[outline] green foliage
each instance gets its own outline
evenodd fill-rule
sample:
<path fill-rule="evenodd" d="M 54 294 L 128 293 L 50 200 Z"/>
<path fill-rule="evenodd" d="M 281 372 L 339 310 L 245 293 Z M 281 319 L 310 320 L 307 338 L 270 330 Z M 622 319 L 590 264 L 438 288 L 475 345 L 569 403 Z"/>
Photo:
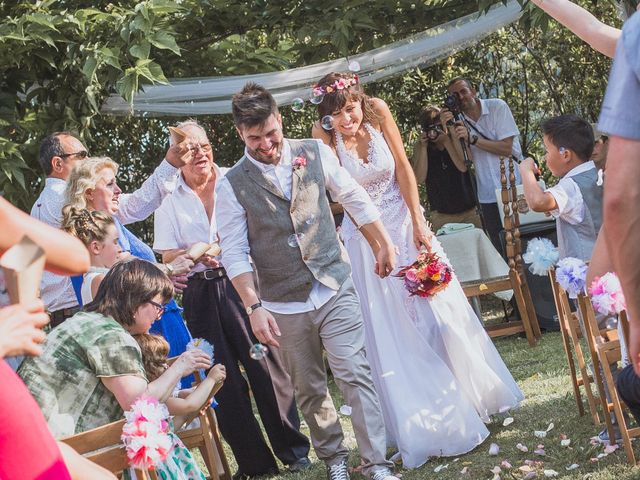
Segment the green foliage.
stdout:
<path fill-rule="evenodd" d="M 107 117 L 99 115 L 99 107 L 109 94 L 117 92 L 128 99 L 144 84 L 165 83 L 167 78 L 241 74 L 280 70 L 366 51 L 489 5 L 487 1 L 445 0 L 356 0 L 227 2 L 222 0 L 146 0 L 141 2 L 121 1 L 41 0 L 33 2 L 0 2 L 0 133 L 0 190 L 14 203 L 28 209 L 41 185 L 37 154 L 39 141 L 48 133 L 61 129 L 77 130 L 93 154 L 109 154 L 121 164 L 121 182 L 126 192 L 138 185 L 162 158 L 166 149 L 166 126 L 178 118 Z M 510 104 L 523 135 L 524 149 L 540 154 L 536 128 L 541 118 L 556 112 L 576 112 L 592 120 L 596 118 L 609 66 L 608 60 L 594 52 L 529 4 L 528 13 L 520 25 L 505 29 L 477 45 L 431 67 L 412 71 L 382 83 L 367 86 L 367 91 L 389 102 L 410 150 L 417 133 L 416 118 L 420 107 L 426 103 L 442 104 L 446 80 L 460 73 L 478 80 L 481 95 L 502 97 Z M 199 117 L 213 131 L 218 162 L 230 166 L 243 151 L 229 116 Z M 287 134 L 295 137 L 308 136 L 316 113 L 309 103 L 301 114 L 283 107 Z M 609 1 L 583 1 L 584 5 L 611 24 L 617 21 Z"/>

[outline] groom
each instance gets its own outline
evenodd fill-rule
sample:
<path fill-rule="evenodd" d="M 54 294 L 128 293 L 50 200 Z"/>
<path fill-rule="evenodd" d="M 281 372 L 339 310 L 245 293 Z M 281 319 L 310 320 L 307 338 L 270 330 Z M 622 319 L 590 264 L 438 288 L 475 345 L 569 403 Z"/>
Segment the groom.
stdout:
<path fill-rule="evenodd" d="M 337 236 L 325 191 L 329 191 L 333 199 L 341 203 L 375 246 L 376 273 L 383 277 L 391 273 L 395 263 L 395 249 L 379 219 L 380 215 L 365 192 L 340 165 L 330 148 L 317 140 L 284 140 L 281 119 L 275 100 L 267 89 L 249 82 L 232 100 L 232 113 L 237 130 L 245 145 L 245 155 L 224 177 L 217 188 L 216 220 L 222 251 L 222 262 L 247 311 L 253 331 L 260 342 L 281 349 L 282 357 L 294 383 L 298 402 L 311 432 L 311 438 L 318 457 L 326 463 L 330 480 L 348 480 L 347 459 L 348 452 L 343 443 L 343 433 L 328 389 L 322 351 L 326 350 L 330 367 L 348 405 L 352 407 L 351 419 L 366 475 L 373 480 L 397 480 L 388 467 L 393 465 L 385 459 L 386 441 L 384 423 L 364 349 L 364 333 L 359 301 L 352 282 L 346 253 Z M 249 255 L 255 264 L 259 281 L 259 296 L 254 282 Z"/>

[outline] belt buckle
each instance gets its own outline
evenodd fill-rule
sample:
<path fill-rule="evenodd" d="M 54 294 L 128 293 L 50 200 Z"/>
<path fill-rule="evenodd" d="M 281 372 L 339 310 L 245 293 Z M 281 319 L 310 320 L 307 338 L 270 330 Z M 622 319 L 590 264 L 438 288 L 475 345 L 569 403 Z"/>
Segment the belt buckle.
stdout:
<path fill-rule="evenodd" d="M 209 269 L 204 271 L 203 272 L 203 276 L 205 279 L 206 280 L 212 280 L 216 278 L 218 278 L 217 272 L 215 270 Z"/>

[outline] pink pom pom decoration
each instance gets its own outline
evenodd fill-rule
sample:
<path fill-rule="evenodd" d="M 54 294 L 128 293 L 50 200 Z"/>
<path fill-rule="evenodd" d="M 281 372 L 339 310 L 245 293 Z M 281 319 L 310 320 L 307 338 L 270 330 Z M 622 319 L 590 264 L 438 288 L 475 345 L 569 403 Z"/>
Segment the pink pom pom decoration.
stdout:
<path fill-rule="evenodd" d="M 589 289 L 590 294 L 593 307 L 598 312 L 605 315 L 610 315 L 617 314 L 626 309 L 626 303 L 618 277 L 615 273 L 609 272 L 601 277 L 596 277 L 593 281 Z"/>
<path fill-rule="evenodd" d="M 125 446 L 130 466 L 142 470 L 153 470 L 157 465 L 165 460 L 173 448 L 173 442 L 169 434 L 169 414 L 166 405 L 159 403 L 156 399 L 140 397 L 132 406 L 131 411 L 125 412 L 126 421 L 121 438 Z"/>

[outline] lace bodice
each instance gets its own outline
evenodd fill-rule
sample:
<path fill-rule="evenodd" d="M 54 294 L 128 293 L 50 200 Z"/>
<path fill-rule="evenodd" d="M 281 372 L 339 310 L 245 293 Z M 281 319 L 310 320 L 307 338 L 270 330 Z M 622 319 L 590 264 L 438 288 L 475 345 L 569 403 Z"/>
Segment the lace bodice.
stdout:
<path fill-rule="evenodd" d="M 368 145 L 367 162 L 363 162 L 354 152 L 347 150 L 340 132 L 336 130 L 336 151 L 342 165 L 367 192 L 376 206 L 380 210 L 383 223 L 392 236 L 394 231 L 398 231 L 401 225 L 407 220 L 408 210 L 402 197 L 395 173 L 395 160 L 382 133 L 372 127 L 368 122 L 364 124 L 371 138 Z M 345 240 L 356 234 L 357 230 L 347 215 L 343 224 L 343 236 Z"/>

